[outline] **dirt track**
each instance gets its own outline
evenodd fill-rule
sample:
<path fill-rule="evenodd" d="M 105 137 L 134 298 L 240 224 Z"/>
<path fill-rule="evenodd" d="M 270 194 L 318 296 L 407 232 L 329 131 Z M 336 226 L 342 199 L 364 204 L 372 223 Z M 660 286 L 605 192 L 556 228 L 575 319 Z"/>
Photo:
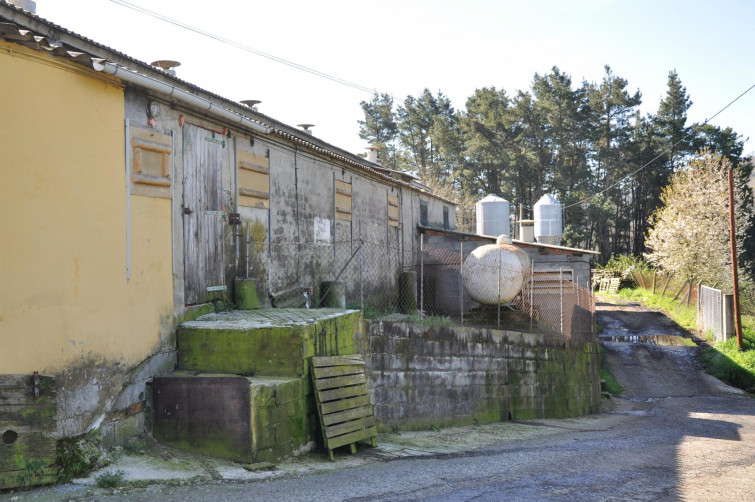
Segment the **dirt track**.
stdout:
<path fill-rule="evenodd" d="M 600 335 L 606 358 L 605 363 L 624 388 L 624 397 L 635 399 L 646 398 L 685 397 L 740 393 L 707 374 L 699 360 L 699 350 L 686 331 L 681 330 L 675 323 L 661 312 L 645 308 L 637 304 L 624 304 L 620 305 L 602 302 L 598 304 L 598 321 L 603 328 Z M 611 341 L 620 339 L 633 340 L 646 343 L 635 343 L 623 341 Z"/>

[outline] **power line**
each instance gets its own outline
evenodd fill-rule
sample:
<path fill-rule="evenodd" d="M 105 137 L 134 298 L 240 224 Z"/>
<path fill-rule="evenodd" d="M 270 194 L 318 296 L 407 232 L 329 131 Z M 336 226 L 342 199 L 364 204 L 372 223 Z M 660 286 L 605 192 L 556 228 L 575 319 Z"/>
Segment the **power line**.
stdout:
<path fill-rule="evenodd" d="M 577 202 L 563 207 L 564 210 L 580 205 L 595 198 L 618 185 L 642 170 L 648 167 L 666 153 L 670 152 L 673 148 L 684 140 L 681 139 L 665 149 L 659 154 L 648 162 L 611 185 L 596 193 L 591 196 Z M 705 125 L 719 115 L 728 108 L 748 93 L 755 88 L 755 83 L 718 111 L 712 116 L 704 121 L 702 125 Z"/>
<path fill-rule="evenodd" d="M 285 65 L 332 81 L 374 95 L 376 91 L 367 87 L 308 67 L 256 49 L 223 37 L 186 24 L 168 17 L 122 0 L 108 0 L 114 3 L 126 7 L 171 24 L 237 48 L 260 56 Z"/>

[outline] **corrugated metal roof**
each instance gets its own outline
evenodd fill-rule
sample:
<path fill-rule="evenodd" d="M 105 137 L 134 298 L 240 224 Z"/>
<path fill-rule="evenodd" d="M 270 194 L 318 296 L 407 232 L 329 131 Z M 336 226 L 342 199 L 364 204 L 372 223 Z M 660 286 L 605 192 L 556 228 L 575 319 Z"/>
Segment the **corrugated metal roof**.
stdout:
<path fill-rule="evenodd" d="M 93 64 L 107 61 L 160 80 L 214 102 L 232 112 L 271 128 L 271 133 L 315 152 L 329 156 L 394 184 L 399 184 L 432 197 L 454 205 L 455 202 L 435 194 L 417 188 L 408 183 L 378 171 L 380 167 L 352 153 L 337 147 L 239 103 L 208 91 L 159 69 L 62 27 L 36 15 L 0 0 L 0 38 L 7 40 L 93 68 Z"/>

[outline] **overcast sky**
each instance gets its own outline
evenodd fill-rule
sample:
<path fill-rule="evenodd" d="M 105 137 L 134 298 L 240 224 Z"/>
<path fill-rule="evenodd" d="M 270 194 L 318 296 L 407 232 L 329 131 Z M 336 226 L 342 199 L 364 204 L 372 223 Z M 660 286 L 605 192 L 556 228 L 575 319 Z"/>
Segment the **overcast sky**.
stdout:
<path fill-rule="evenodd" d="M 744 0 L 411 0 L 246 0 L 126 0 L 134 4 L 224 38 L 362 86 L 392 95 L 397 102 L 428 89 L 445 93 L 459 110 L 477 87 L 496 86 L 513 95 L 519 89 L 528 89 L 534 73 L 548 73 L 553 65 L 570 74 L 576 87 L 582 80 L 601 81 L 606 63 L 629 83 L 629 91 L 643 91 L 643 113 L 655 112 L 664 94 L 669 70 L 676 69 L 694 104 L 689 111 L 690 121 L 703 122 L 755 83 L 755 29 L 755 2 Z M 59 25 L 146 62 L 164 58 L 181 61 L 177 76 L 232 100 L 261 99 L 260 111 L 288 124 L 313 123 L 315 136 L 354 153 L 363 153 L 366 143 L 358 137 L 359 102 L 371 99 L 369 92 L 342 85 L 166 23 L 108 0 L 37 0 L 37 14 Z M 748 140 L 744 151 L 755 151 L 755 89 L 711 122 L 722 127 L 730 126 Z"/>

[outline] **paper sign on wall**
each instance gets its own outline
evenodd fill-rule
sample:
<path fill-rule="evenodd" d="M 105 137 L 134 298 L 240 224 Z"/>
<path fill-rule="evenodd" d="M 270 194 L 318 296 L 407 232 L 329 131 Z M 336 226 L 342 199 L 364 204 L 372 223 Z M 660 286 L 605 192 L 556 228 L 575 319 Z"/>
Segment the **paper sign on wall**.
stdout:
<path fill-rule="evenodd" d="M 318 217 L 314 217 L 314 239 L 316 244 L 330 244 L 331 232 L 331 223 L 329 219 L 322 219 Z"/>

